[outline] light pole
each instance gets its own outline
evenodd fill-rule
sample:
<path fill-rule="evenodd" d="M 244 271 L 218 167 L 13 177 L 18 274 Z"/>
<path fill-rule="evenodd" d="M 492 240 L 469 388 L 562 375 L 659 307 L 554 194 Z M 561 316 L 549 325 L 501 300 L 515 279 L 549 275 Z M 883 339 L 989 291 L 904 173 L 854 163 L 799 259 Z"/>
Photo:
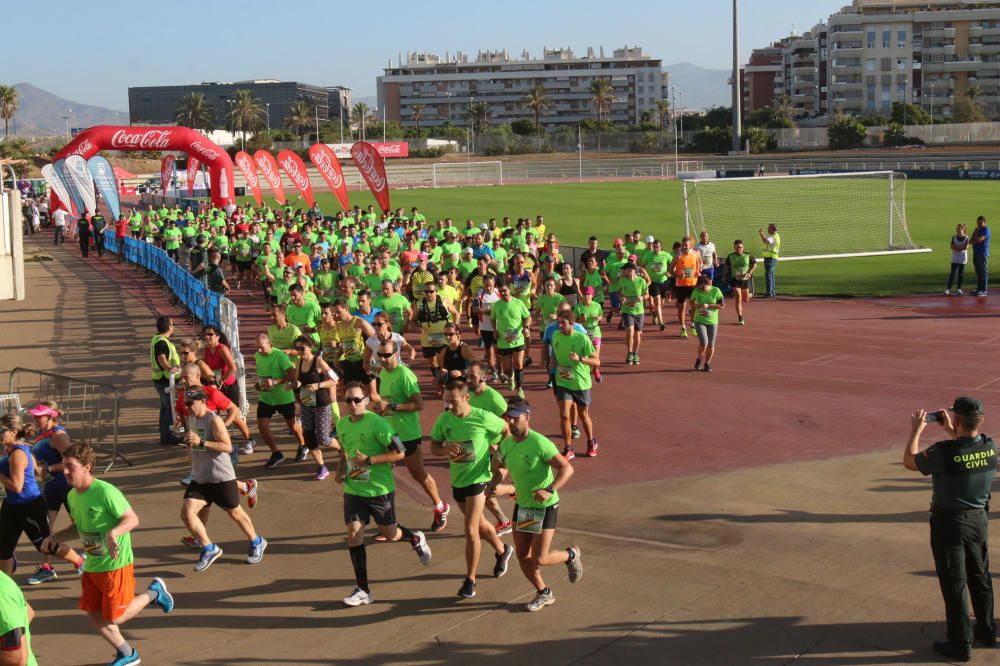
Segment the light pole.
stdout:
<path fill-rule="evenodd" d="M 71 137 L 70 133 L 69 120 L 73 109 L 67 108 L 67 115 L 63 116 L 66 124 L 66 137 L 68 141 Z"/>
<path fill-rule="evenodd" d="M 383 143 L 386 143 L 386 136 L 387 114 L 387 105 L 383 105 Z"/>
<path fill-rule="evenodd" d="M 673 128 L 675 148 L 675 179 L 679 178 L 679 135 L 677 122 L 678 116 L 676 101 L 676 97 L 677 93 L 676 86 L 671 85 L 671 95 L 672 97 L 671 108 L 673 112 L 673 120 L 674 118 Z"/>
<path fill-rule="evenodd" d="M 270 103 L 266 103 L 265 105 L 266 109 L 266 114 L 267 130 L 269 137 L 270 135 L 270 115 L 269 111 Z"/>
<path fill-rule="evenodd" d="M 928 81 L 930 89 L 930 120 L 931 118 L 930 137 L 933 141 L 934 129 L 934 101 L 936 81 Z"/>
<path fill-rule="evenodd" d="M 905 129 L 907 117 L 907 107 L 908 103 L 907 88 L 908 80 L 905 76 L 902 83 L 903 85 L 902 97 L 903 109 L 903 126 Z"/>
<path fill-rule="evenodd" d="M 343 118 L 344 114 L 343 99 L 341 98 L 338 104 L 339 112 L 340 136 L 340 143 L 343 144 L 344 140 L 344 135 L 343 133 L 344 129 L 344 125 Z"/>
<path fill-rule="evenodd" d="M 733 0 L 732 19 L 733 24 L 732 85 L 733 142 L 732 146 L 733 152 L 739 152 L 742 146 L 741 109 L 739 67 L 738 0 Z"/>

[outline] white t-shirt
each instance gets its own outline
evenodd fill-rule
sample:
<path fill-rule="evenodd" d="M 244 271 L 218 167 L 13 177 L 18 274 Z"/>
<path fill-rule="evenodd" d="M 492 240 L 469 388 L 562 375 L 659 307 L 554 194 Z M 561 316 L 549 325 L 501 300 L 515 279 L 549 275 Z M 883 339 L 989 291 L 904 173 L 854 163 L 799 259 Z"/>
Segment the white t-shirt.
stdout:
<path fill-rule="evenodd" d="M 956 233 L 952 239 L 952 243 L 963 248 L 958 251 L 952 251 L 951 263 L 956 264 L 967 264 L 968 260 L 968 256 L 967 252 L 971 236 L 967 236 L 963 239 L 959 239 Z"/>
<path fill-rule="evenodd" d="M 378 369 L 381 365 L 381 360 L 378 354 L 379 348 L 382 343 L 376 334 L 367 338 L 365 342 L 366 346 L 373 352 L 370 361 L 370 366 L 373 371 Z M 391 338 L 395 343 L 398 350 L 402 350 L 405 342 L 405 338 L 401 334 L 393 332 Z"/>
<path fill-rule="evenodd" d="M 494 325 L 490 313 L 492 309 L 492 305 L 500 299 L 499 293 L 495 288 L 492 293 L 486 294 L 482 288 L 477 293 L 477 298 L 479 306 L 479 329 L 482 331 L 494 331 Z"/>
<path fill-rule="evenodd" d="M 716 253 L 716 245 L 712 242 L 704 244 L 700 243 L 695 246 L 695 248 L 702 256 L 702 263 L 705 268 L 710 268 L 714 266 L 714 262 L 713 257 Z"/>
<path fill-rule="evenodd" d="M 59 227 L 66 227 L 66 211 L 60 208 L 56 210 L 52 217 L 54 226 Z"/>

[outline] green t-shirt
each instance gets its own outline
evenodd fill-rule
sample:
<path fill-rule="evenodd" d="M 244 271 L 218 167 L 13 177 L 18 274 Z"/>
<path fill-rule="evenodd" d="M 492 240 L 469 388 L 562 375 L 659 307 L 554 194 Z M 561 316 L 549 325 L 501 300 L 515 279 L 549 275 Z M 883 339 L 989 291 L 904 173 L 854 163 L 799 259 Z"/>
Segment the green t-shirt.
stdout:
<path fill-rule="evenodd" d="M 294 367 L 293 363 L 285 352 L 275 346 L 268 355 L 264 355 L 259 352 L 255 352 L 256 371 L 259 379 L 270 379 L 279 380 L 285 377 L 287 370 Z M 274 406 L 293 403 L 295 399 L 293 391 L 289 384 L 283 383 L 270 389 L 261 391 L 259 395 L 259 402 Z"/>
<path fill-rule="evenodd" d="M 544 326 L 556 319 L 556 311 L 561 304 L 566 302 L 565 296 L 557 292 L 553 294 L 542 293 L 537 300 L 537 305 L 542 317 L 542 322 L 538 326 Z"/>
<path fill-rule="evenodd" d="M 525 344 L 522 327 L 524 322 L 529 319 L 530 314 L 526 305 L 519 298 L 512 298 L 509 302 L 501 299 L 493 303 L 490 314 L 497 334 L 497 346 L 502 349 L 514 348 Z"/>
<path fill-rule="evenodd" d="M 701 306 L 713 304 L 718 304 L 723 302 L 723 294 L 719 288 L 713 286 L 706 290 L 696 287 L 693 291 L 690 298 L 695 307 L 693 317 L 694 322 L 709 325 L 718 325 L 719 310 L 714 308 L 710 309 Z"/>
<path fill-rule="evenodd" d="M 286 314 L 289 323 L 302 329 L 304 327 L 316 328 L 321 320 L 321 309 L 318 303 L 314 301 L 305 300 L 303 306 L 298 306 L 290 302 L 286 307 Z"/>
<path fill-rule="evenodd" d="M 574 331 L 568 336 L 557 330 L 552 338 L 551 344 L 556 365 L 556 382 L 558 386 L 573 390 L 589 390 L 592 385 L 590 367 L 578 360 L 571 360 L 569 354 L 574 352 L 582 358 L 592 355 L 595 349 L 589 337 L 585 334 Z"/>
<path fill-rule="evenodd" d="M 260 254 L 257 259 L 256 262 L 259 268 L 260 277 L 263 282 L 267 279 L 264 269 L 266 266 L 274 276 L 276 272 L 278 264 L 276 255 L 272 254 Z"/>
<path fill-rule="evenodd" d="M 165 246 L 167 250 L 174 250 L 179 249 L 182 240 L 183 234 L 180 229 L 174 227 L 165 229 L 162 234 L 165 241 Z"/>
<path fill-rule="evenodd" d="M 734 252 L 729 254 L 726 259 L 726 263 L 729 268 L 729 273 L 730 279 L 737 280 L 746 280 L 750 271 L 751 265 L 751 255 L 746 253 L 738 254 Z"/>
<path fill-rule="evenodd" d="M 610 293 L 617 293 L 618 289 L 618 280 L 623 267 L 629 262 L 627 257 L 619 259 L 615 254 L 606 260 L 605 267 L 605 272 L 609 279 L 609 287 L 608 289 Z"/>
<path fill-rule="evenodd" d="M 237 260 L 247 262 L 252 259 L 252 251 L 253 245 L 249 239 L 238 239 L 233 243 L 233 247 Z"/>
<path fill-rule="evenodd" d="M 435 423 L 431 433 L 432 440 L 447 444 L 458 444 L 461 452 L 450 457 L 450 475 L 452 487 L 461 488 L 489 481 L 492 475 L 490 463 L 490 446 L 499 442 L 505 428 L 505 421 L 494 414 L 479 408 L 471 408 L 470 413 L 463 418 L 459 418 L 450 410 L 441 414 Z"/>
<path fill-rule="evenodd" d="M 379 371 L 380 385 L 379 393 L 382 397 L 398 404 L 406 403 L 414 396 L 420 394 L 419 384 L 416 375 L 408 367 L 400 365 L 396 369 L 391 371 L 384 367 Z M 403 442 L 422 439 L 422 430 L 419 412 L 408 411 L 404 412 L 395 412 L 385 418 L 393 428 Z"/>
<path fill-rule="evenodd" d="M 31 635 L 28 616 L 27 603 L 21 590 L 11 577 L 4 573 L 0 573 L 0 635 L 5 634 L 15 629 L 22 628 L 24 632 L 24 640 L 27 647 L 28 658 L 26 663 L 30 666 L 37 666 L 37 662 L 31 650 Z"/>
<path fill-rule="evenodd" d="M 350 460 L 360 452 L 367 456 L 381 455 L 393 448 L 393 441 L 396 435 L 391 425 L 382 417 L 374 413 L 366 412 L 359 421 L 354 421 L 348 416 L 342 417 L 336 424 L 337 436 L 347 456 L 347 469 L 344 481 L 344 493 L 364 497 L 375 497 L 387 495 L 395 490 L 393 471 L 393 463 L 384 463 L 360 467 L 353 467 Z"/>
<path fill-rule="evenodd" d="M 462 246 L 457 242 L 448 243 L 446 242 L 440 246 L 442 247 L 444 254 L 444 263 L 443 267 L 446 269 L 458 264 L 462 250 Z"/>
<path fill-rule="evenodd" d="M 507 402 L 500 393 L 491 387 L 485 385 L 483 393 L 477 395 L 473 392 L 470 392 L 469 401 L 471 406 L 477 408 L 482 409 L 499 417 L 503 417 L 507 410 Z"/>
<path fill-rule="evenodd" d="M 651 251 L 646 254 L 644 265 L 647 269 L 653 282 L 658 283 L 666 282 L 669 277 L 669 266 L 673 258 L 669 252 L 661 251 L 657 253 Z"/>
<path fill-rule="evenodd" d="M 621 305 L 621 311 L 623 314 L 636 315 L 642 315 L 644 312 L 644 303 L 643 299 L 644 295 L 648 293 L 648 286 L 643 278 L 637 276 L 630 280 L 623 276 L 618 279 L 617 289 L 620 293 Z"/>
<path fill-rule="evenodd" d="M 559 495 L 556 491 L 543 504 L 534 499 L 534 491 L 545 488 L 554 482 L 554 474 L 549 462 L 558 452 L 556 445 L 545 436 L 530 429 L 524 441 L 518 442 L 510 435 L 500 443 L 499 454 L 504 466 L 509 472 L 514 485 L 519 506 L 536 509 L 545 508 L 559 503 Z"/>
<path fill-rule="evenodd" d="M 131 543 L 131 533 L 118 536 L 119 553 L 117 558 L 112 559 L 107 553 L 106 540 L 106 533 L 117 525 L 123 515 L 131 508 L 121 491 L 114 486 L 97 478 L 85 492 L 81 493 L 75 489 L 70 490 L 67 499 L 69 510 L 80 536 L 84 551 L 87 555 L 83 571 L 91 573 L 113 571 L 133 563 L 134 558 Z"/>
<path fill-rule="evenodd" d="M 294 347 L 294 340 L 302 334 L 301 329 L 289 322 L 285 329 L 280 329 L 274 324 L 269 325 L 267 331 L 268 335 L 273 347 L 280 350 L 291 349 Z"/>
<path fill-rule="evenodd" d="M 603 308 L 601 304 L 593 300 L 588 306 L 581 302 L 574 306 L 574 314 L 578 323 L 584 327 L 592 341 L 601 337 L 601 331 L 599 325 L 603 312 Z"/>
<path fill-rule="evenodd" d="M 326 271 L 321 271 L 315 274 L 314 283 L 316 289 L 320 291 L 316 296 L 321 304 L 332 303 L 336 296 L 337 274 L 333 271 L 328 270 Z"/>
<path fill-rule="evenodd" d="M 605 294 L 605 283 L 600 269 L 598 268 L 592 273 L 585 270 L 581 276 L 581 285 L 584 287 L 590 286 L 595 290 L 594 301 L 599 304 L 603 302 Z"/>
<path fill-rule="evenodd" d="M 387 297 L 380 295 L 372 301 L 373 306 L 385 312 L 390 318 L 393 331 L 401 334 L 406 322 L 405 314 L 407 309 L 411 308 L 410 302 L 404 295 L 397 293 L 393 293 L 391 297 Z"/>

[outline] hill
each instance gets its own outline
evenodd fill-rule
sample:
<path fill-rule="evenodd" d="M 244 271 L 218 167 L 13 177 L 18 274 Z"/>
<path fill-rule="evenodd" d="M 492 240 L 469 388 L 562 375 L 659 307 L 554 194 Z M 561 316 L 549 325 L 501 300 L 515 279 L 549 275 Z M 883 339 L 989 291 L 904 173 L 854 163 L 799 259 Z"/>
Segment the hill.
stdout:
<path fill-rule="evenodd" d="M 37 136 L 66 135 L 66 121 L 64 117 L 69 115 L 69 127 L 87 127 L 99 124 L 128 124 L 128 112 L 83 104 L 68 100 L 28 83 L 19 83 L 14 86 L 19 94 L 19 109 L 11 125 L 11 133 L 20 136 Z"/>
<path fill-rule="evenodd" d="M 728 82 L 730 75 L 729 70 L 720 70 L 703 68 L 687 62 L 683 62 L 663 67 L 669 74 L 669 84 L 684 92 L 678 103 L 683 108 L 688 110 L 703 109 L 713 106 L 729 106 L 731 102 L 731 90 Z"/>

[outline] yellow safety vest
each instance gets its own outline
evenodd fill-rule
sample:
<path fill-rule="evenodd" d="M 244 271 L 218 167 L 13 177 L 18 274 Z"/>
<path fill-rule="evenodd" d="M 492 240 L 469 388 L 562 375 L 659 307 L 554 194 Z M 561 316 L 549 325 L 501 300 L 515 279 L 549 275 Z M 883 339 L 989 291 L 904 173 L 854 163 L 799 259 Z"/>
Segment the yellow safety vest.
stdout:
<path fill-rule="evenodd" d="M 780 252 L 780 245 L 781 241 L 780 236 L 776 231 L 773 235 L 774 241 L 774 246 L 773 250 L 766 248 L 762 253 L 763 258 L 769 258 L 778 259 Z"/>
<path fill-rule="evenodd" d="M 156 334 L 152 339 L 150 347 L 150 360 L 152 377 L 153 381 L 158 381 L 167 378 L 169 373 L 161 368 L 157 362 L 154 349 L 159 341 L 164 341 L 168 347 L 168 362 L 171 367 L 180 367 L 180 359 L 175 347 L 169 339 L 161 334 Z"/>

